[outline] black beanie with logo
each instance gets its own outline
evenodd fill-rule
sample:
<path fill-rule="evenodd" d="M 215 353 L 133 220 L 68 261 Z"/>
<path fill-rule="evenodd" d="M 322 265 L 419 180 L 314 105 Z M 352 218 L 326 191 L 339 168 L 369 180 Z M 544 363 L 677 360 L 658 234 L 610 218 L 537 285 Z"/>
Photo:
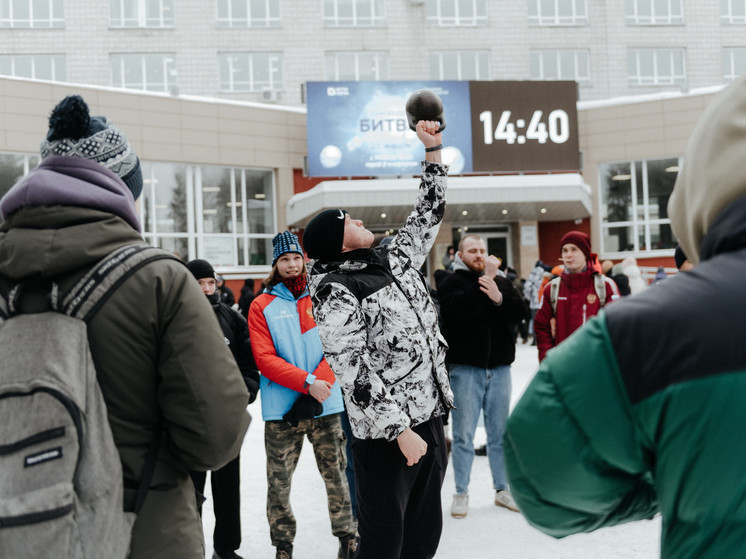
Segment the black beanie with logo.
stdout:
<path fill-rule="evenodd" d="M 303 236 L 303 246 L 309 258 L 325 261 L 333 260 L 341 255 L 344 238 L 344 231 L 347 212 L 340 209 L 330 209 L 323 211 L 314 217 L 306 226 Z"/>

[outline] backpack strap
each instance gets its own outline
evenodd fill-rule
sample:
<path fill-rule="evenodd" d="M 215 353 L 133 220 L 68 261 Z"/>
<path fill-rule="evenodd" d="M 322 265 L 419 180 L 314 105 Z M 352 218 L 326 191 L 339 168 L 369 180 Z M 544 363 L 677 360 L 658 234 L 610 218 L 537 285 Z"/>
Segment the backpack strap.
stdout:
<path fill-rule="evenodd" d="M 559 277 L 554 278 L 549 282 L 550 286 L 550 302 L 552 307 L 553 315 L 556 315 L 556 311 L 558 296 L 559 289 L 561 280 L 561 276 L 557 276 Z"/>
<path fill-rule="evenodd" d="M 153 436 L 149 444 L 144 464 L 140 482 L 138 486 L 133 512 L 138 515 L 143 506 L 153 479 L 157 461 L 157 457 L 161 444 L 165 419 L 161 416 L 154 430 Z"/>
<path fill-rule="evenodd" d="M 59 311 L 71 316 L 88 322 L 103 303 L 122 283 L 144 265 L 155 260 L 164 259 L 170 259 L 181 262 L 176 256 L 162 249 L 143 244 L 144 245 L 130 245 L 117 249 L 105 257 L 85 274 L 59 301 L 53 301 Z"/>
<path fill-rule="evenodd" d="M 0 289 L 0 321 L 9 319 L 11 315 L 11 302 L 12 298 L 10 293 L 6 293 L 3 289 Z"/>
<path fill-rule="evenodd" d="M 606 300 L 606 279 L 604 275 L 597 273 L 593 275 L 594 279 L 594 288 L 597 295 L 599 299 L 600 309 L 604 307 Z"/>
<path fill-rule="evenodd" d="M 163 259 L 170 259 L 184 263 L 174 255 L 164 250 L 148 245 L 129 245 L 113 251 L 87 272 L 61 299 L 58 294 L 54 283 L 50 300 L 54 308 L 70 316 L 81 319 L 88 323 L 101 306 L 116 289 L 139 269 L 152 261 Z M 155 427 L 152 439 L 149 444 L 144 465 L 135 500 L 133 512 L 139 513 L 144 503 L 153 478 L 163 435 L 164 419 L 160 417 Z"/>

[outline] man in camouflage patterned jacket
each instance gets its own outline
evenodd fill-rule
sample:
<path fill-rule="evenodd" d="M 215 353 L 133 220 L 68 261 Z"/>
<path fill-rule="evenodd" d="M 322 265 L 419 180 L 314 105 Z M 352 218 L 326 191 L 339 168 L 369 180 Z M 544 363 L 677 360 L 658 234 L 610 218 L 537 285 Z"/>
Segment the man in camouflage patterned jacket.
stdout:
<path fill-rule="evenodd" d="M 434 242 L 444 213 L 447 169 L 441 162 L 441 135 L 438 122 L 419 121 L 416 132 L 426 151 L 416 208 L 390 244 L 372 249 L 373 234 L 342 210 L 326 210 L 315 217 L 306 228 L 303 239 L 306 252 L 313 259 L 309 282 L 315 316 L 326 357 L 341 386 L 354 437 L 352 446 L 356 480 L 360 541 L 357 559 L 423 559 L 435 556 L 442 528 L 440 493 L 447 460 L 442 418 L 453 403 L 444 361 L 447 345 L 439 333 L 437 316 L 425 281 L 419 272 Z"/>

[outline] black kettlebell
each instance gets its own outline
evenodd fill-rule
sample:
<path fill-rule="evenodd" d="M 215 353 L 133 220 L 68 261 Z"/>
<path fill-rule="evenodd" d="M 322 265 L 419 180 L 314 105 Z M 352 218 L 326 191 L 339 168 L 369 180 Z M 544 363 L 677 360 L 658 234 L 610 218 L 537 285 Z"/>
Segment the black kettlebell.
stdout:
<path fill-rule="evenodd" d="M 425 89 L 421 89 L 412 93 L 407 100 L 405 108 L 408 120 L 409 127 L 415 132 L 417 122 L 421 120 L 432 121 L 438 121 L 440 125 L 438 132 L 443 131 L 446 127 L 446 123 L 443 111 L 443 104 L 439 96 L 432 91 Z"/>

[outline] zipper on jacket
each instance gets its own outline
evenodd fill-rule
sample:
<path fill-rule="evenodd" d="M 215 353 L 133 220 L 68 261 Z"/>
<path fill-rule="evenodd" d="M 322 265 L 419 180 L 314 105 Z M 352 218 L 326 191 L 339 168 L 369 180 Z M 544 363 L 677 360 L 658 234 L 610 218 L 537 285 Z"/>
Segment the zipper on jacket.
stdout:
<path fill-rule="evenodd" d="M 79 468 L 82 457 L 83 442 L 85 435 L 83 429 L 82 419 L 80 410 L 72 399 L 63 393 L 53 388 L 44 386 L 31 389 L 27 392 L 10 392 L 0 396 L 0 398 L 13 397 L 28 397 L 38 392 L 48 394 L 57 400 L 66 410 L 70 416 L 76 429 L 78 440 L 78 455 L 76 460 L 75 473 L 75 482 L 79 474 Z M 24 442 L 26 440 L 14 443 L 8 446 L 16 445 Z M 39 436 L 48 432 L 43 432 L 34 436 Z M 55 431 L 55 428 L 48 431 Z"/>
<path fill-rule="evenodd" d="M 21 526 L 43 522 L 61 517 L 71 513 L 73 509 L 73 504 L 67 505 L 46 511 L 10 517 L 0 517 L 0 528 L 14 527 Z"/>
<path fill-rule="evenodd" d="M 61 426 L 43 431 L 16 442 L 4 445 L 0 445 L 0 456 L 12 454 L 30 446 L 65 436 L 65 427 Z"/>

